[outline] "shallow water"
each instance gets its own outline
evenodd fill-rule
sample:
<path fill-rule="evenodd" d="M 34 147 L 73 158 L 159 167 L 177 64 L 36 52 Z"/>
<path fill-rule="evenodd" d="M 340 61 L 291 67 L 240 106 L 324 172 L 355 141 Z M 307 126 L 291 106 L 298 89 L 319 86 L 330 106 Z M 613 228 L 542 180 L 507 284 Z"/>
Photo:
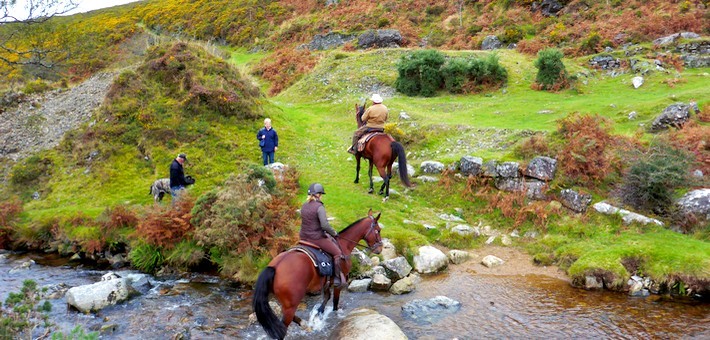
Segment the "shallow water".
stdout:
<path fill-rule="evenodd" d="M 382 293 L 352 293 L 344 291 L 341 296 L 341 310 L 333 314 L 330 305 L 323 319 L 312 312 L 321 301 L 318 296 L 307 297 L 298 313 L 313 330 L 305 331 L 294 324 L 289 329 L 288 339 L 327 338 L 331 329 L 350 311 L 359 307 L 371 308 L 392 319 L 412 339 L 544 338 L 710 338 L 710 305 L 685 300 L 681 301 L 653 296 L 646 298 L 633 298 L 619 293 L 586 291 L 573 288 L 565 281 L 542 275 L 522 275 L 500 276 L 480 274 L 463 265 L 451 268 L 448 273 L 423 278 L 416 291 L 399 296 Z M 86 315 L 67 309 L 64 298 L 52 300 L 51 318 L 66 335 L 75 325 L 81 325 L 87 330 L 98 330 L 103 325 L 115 325 L 115 331 L 101 335 L 106 339 L 141 339 L 172 338 L 179 335 L 192 339 L 232 338 L 265 339 L 266 335 L 258 325 L 249 325 L 248 318 L 251 311 L 251 291 L 242 287 L 207 275 L 196 275 L 190 279 L 176 280 L 153 280 L 154 288 L 147 293 L 116 306 L 109 307 L 95 314 Z M 13 255 L 6 259 L 0 259 L 0 299 L 4 301 L 9 292 L 19 291 L 23 280 L 32 279 L 43 285 L 62 283 L 73 286 L 97 282 L 105 272 L 63 265 L 67 260 L 31 255 Z M 432 324 L 420 325 L 402 316 L 401 306 L 414 299 L 428 299 L 441 294 L 462 303 L 459 311 Z M 38 263 L 27 270 L 12 274 L 7 273 L 12 268 L 33 257 Z M 136 271 L 118 271 L 119 275 L 135 275 Z"/>

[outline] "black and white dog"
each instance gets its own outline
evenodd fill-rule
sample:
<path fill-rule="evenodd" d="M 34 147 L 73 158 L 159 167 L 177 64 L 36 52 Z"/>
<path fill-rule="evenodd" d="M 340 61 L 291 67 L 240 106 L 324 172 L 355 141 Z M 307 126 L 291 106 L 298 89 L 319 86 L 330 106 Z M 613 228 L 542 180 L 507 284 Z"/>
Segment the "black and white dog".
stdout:
<path fill-rule="evenodd" d="M 170 194 L 170 179 L 168 178 L 157 179 L 151 186 L 150 189 L 150 193 L 154 198 L 155 203 L 161 202 L 165 194 Z"/>
<path fill-rule="evenodd" d="M 170 179 L 168 178 L 157 179 L 151 186 L 150 189 L 150 195 L 154 196 L 154 201 L 157 203 L 161 201 L 166 194 L 170 194 Z M 185 179 L 188 185 L 195 184 L 195 179 L 190 176 L 186 176 Z"/>

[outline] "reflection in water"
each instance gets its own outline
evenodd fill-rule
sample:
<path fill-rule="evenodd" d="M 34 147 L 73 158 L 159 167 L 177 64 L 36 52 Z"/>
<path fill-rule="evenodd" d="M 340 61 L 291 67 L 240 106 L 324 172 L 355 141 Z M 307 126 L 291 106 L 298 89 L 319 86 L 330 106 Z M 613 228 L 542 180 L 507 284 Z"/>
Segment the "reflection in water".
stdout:
<path fill-rule="evenodd" d="M 393 319 L 411 339 L 549 338 L 710 338 L 710 307 L 706 304 L 682 303 L 657 297 L 631 298 L 619 293 L 591 292 L 571 288 L 567 282 L 545 276 L 530 275 L 494 276 L 470 273 L 462 269 L 452 269 L 450 273 L 426 277 L 411 294 L 400 296 L 374 292 L 356 293 L 343 292 L 341 299 L 342 312 L 332 313 L 330 304 L 324 320 L 312 313 L 320 301 L 318 296 L 308 297 L 297 313 L 315 330 L 308 333 L 294 324 L 289 328 L 288 339 L 326 338 L 329 331 L 350 311 L 359 307 L 371 308 Z M 97 330 L 103 325 L 116 325 L 116 330 L 101 337 L 112 339 L 142 339 L 169 338 L 179 335 L 194 338 L 238 338 L 265 339 L 266 335 L 258 325 L 249 325 L 248 317 L 251 312 L 251 292 L 233 284 L 201 276 L 199 280 L 153 281 L 154 287 L 148 293 L 122 304 L 104 309 L 96 314 L 87 315 L 67 310 L 64 298 L 52 300 L 51 318 L 66 335 L 75 325 L 82 325 L 87 330 Z M 10 269 L 27 260 L 26 256 L 16 256 L 0 260 L 0 299 L 4 300 L 9 292 L 18 291 L 24 279 L 33 279 L 40 285 L 63 283 L 74 286 L 97 282 L 105 272 L 80 269 L 64 266 L 54 267 L 37 264 L 25 271 L 9 274 Z M 419 325 L 402 317 L 401 306 L 414 299 L 428 299 L 438 295 L 447 296 L 462 303 L 460 311 L 429 325 Z M 128 270 L 118 274 L 134 273 Z"/>

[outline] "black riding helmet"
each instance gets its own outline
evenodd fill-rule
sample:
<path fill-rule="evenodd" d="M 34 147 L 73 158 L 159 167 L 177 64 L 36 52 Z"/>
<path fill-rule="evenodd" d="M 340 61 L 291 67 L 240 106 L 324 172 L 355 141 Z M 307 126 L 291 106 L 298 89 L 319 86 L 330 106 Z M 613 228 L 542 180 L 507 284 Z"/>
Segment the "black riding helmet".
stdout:
<path fill-rule="evenodd" d="M 308 194 L 310 195 L 321 194 L 325 194 L 323 186 L 319 183 L 313 183 L 309 186 L 308 190 Z"/>

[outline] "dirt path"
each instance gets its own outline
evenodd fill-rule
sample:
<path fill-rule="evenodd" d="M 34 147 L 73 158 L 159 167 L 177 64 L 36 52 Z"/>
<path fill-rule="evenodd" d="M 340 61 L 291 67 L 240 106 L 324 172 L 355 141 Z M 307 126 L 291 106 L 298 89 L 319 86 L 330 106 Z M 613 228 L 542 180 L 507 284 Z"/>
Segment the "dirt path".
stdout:
<path fill-rule="evenodd" d="M 506 276 L 517 275 L 542 275 L 555 278 L 569 282 L 569 278 L 562 270 L 555 266 L 538 266 L 534 264 L 531 256 L 519 249 L 510 247 L 494 246 L 486 246 L 475 250 L 468 250 L 472 255 L 472 259 L 460 265 L 449 266 L 450 273 L 464 272 L 477 274 Z M 481 264 L 481 260 L 488 255 L 493 255 L 505 261 L 503 265 L 497 267 L 489 268 Z"/>

